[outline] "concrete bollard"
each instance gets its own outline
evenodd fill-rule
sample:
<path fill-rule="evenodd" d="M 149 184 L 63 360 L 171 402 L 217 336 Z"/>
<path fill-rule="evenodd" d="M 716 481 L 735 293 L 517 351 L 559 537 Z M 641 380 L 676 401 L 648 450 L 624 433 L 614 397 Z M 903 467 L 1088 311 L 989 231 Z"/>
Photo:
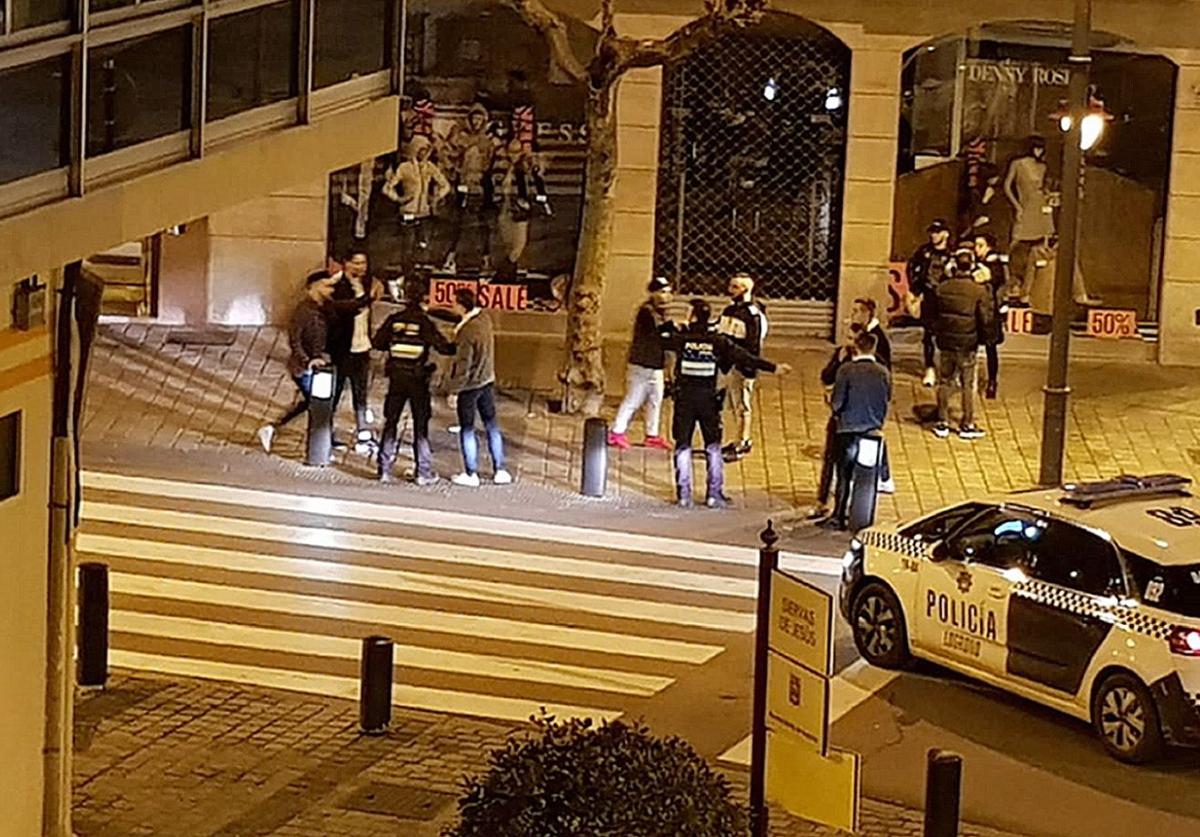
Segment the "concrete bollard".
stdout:
<path fill-rule="evenodd" d="M 360 672 L 360 730 L 367 735 L 386 735 L 391 719 L 394 648 L 391 640 L 381 636 L 371 636 L 363 639 Z"/>
<path fill-rule="evenodd" d="M 581 494 L 591 497 L 603 497 L 606 489 L 607 469 L 607 444 L 608 428 L 604 419 L 594 417 L 586 419 L 584 427 L 584 439 L 581 482 Z"/>
<path fill-rule="evenodd" d="M 79 566 L 79 579 L 77 679 L 78 686 L 90 688 L 102 688 L 106 684 L 108 669 L 109 591 L 108 567 L 100 563 L 86 563 Z"/>

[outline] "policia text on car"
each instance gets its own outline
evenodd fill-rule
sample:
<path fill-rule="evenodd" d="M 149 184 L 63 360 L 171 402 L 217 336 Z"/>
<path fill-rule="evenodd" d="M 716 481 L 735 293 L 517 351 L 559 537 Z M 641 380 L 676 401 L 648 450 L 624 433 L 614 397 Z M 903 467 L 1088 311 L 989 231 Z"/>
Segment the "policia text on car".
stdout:
<path fill-rule="evenodd" d="M 692 438 L 698 423 L 703 438 L 707 463 L 707 506 L 724 507 L 728 501 L 723 492 L 722 419 L 721 415 L 724 392 L 717 389 L 718 374 L 726 373 L 736 365 L 774 373 L 777 365 L 745 350 L 713 328 L 709 303 L 701 299 L 692 299 L 688 324 L 680 330 L 671 320 L 664 324 L 660 334 L 667 348 L 675 353 L 674 391 L 675 403 L 673 425 L 675 473 L 678 503 L 684 507 L 692 505 Z M 782 374 L 790 370 L 789 365 L 781 364 L 777 368 Z"/>

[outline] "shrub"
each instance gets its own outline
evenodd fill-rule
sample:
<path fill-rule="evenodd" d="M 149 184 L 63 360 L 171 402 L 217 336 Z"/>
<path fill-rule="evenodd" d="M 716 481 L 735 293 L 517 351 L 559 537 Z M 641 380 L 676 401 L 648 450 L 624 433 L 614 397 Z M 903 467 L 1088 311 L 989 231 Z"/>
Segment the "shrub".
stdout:
<path fill-rule="evenodd" d="M 444 830 L 444 837 L 744 837 L 747 830 L 746 813 L 731 799 L 728 782 L 679 737 L 655 738 L 646 726 L 615 721 L 594 726 L 589 720 L 556 721 L 553 717 L 534 718 L 535 729 L 515 736 L 490 756 L 490 769 L 480 776 L 468 777 L 458 805 L 459 823 Z"/>

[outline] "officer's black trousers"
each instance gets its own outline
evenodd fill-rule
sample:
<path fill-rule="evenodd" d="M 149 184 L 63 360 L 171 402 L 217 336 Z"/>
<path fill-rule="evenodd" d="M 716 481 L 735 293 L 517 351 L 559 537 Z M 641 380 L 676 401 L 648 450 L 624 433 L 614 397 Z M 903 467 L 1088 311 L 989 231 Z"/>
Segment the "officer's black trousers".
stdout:
<path fill-rule="evenodd" d="M 413 423 L 413 450 L 417 476 L 428 477 L 433 476 L 431 450 L 429 440 L 429 426 L 431 415 L 431 400 L 428 377 L 423 375 L 398 375 L 392 374 L 384 407 L 384 425 L 379 454 L 379 474 L 391 474 L 398 446 L 398 427 L 405 405 L 410 405 Z"/>
<path fill-rule="evenodd" d="M 675 472 L 678 498 L 692 498 L 692 438 L 698 423 L 705 447 L 707 465 L 707 497 L 720 498 L 723 494 L 723 460 L 721 452 L 722 433 L 721 404 L 717 395 L 712 389 L 680 387 L 676 395 L 672 428 L 675 451 Z"/>

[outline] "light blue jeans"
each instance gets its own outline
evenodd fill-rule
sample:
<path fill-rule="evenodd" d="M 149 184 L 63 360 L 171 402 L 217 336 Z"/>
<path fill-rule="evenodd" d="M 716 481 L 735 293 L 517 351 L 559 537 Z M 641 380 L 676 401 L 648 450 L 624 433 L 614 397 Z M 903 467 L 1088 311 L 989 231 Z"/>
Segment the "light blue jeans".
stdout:
<path fill-rule="evenodd" d="M 664 370 L 629 364 L 627 370 L 626 393 L 618 411 L 612 427 L 612 433 L 624 434 L 638 409 L 645 404 L 645 432 L 647 437 L 656 437 L 660 436 L 661 410 L 664 392 Z"/>

